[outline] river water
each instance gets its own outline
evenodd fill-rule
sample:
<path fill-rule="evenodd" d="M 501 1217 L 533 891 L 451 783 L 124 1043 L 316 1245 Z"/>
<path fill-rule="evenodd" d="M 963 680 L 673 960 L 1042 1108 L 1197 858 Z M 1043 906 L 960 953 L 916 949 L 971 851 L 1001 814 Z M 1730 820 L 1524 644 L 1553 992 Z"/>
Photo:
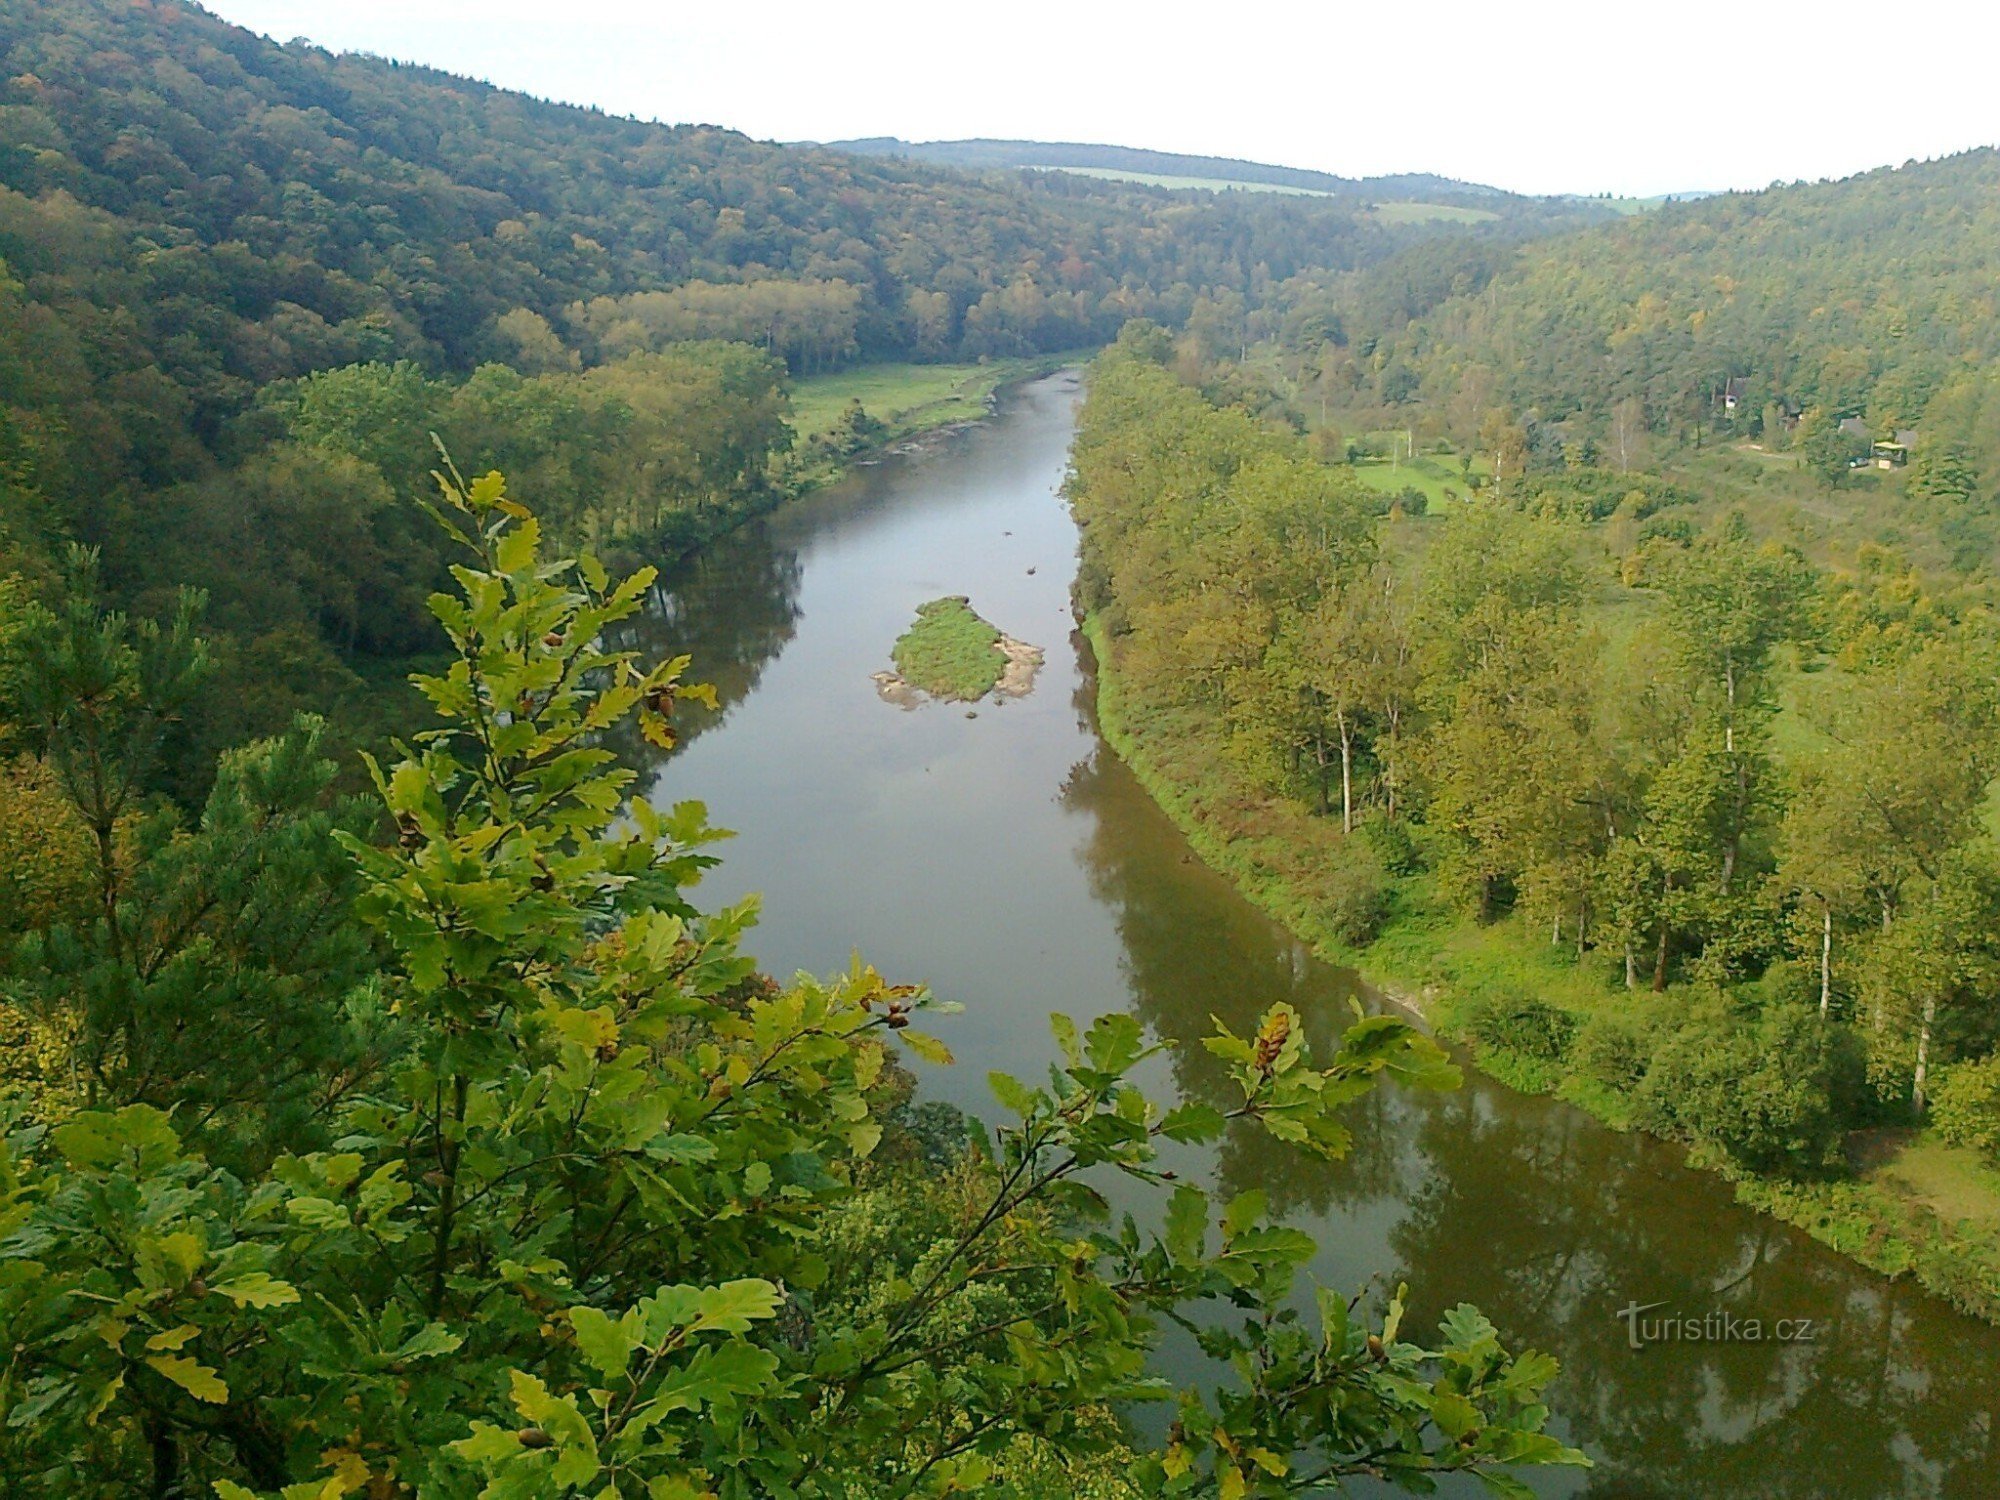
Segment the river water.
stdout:
<path fill-rule="evenodd" d="M 1059 495 L 1080 387 L 1068 373 L 1010 391 L 995 418 L 926 452 L 892 457 L 725 540 L 665 580 L 644 629 L 650 648 L 693 652 L 695 678 L 716 682 L 724 702 L 657 771 L 654 800 L 703 799 L 717 824 L 740 831 L 696 896 L 707 907 L 761 891 L 765 915 L 749 946 L 772 973 L 835 971 L 857 950 L 894 981 L 924 981 L 966 1010 L 936 1023 L 958 1066 L 919 1069 L 924 1094 L 992 1115 L 983 1080 L 989 1067 L 1039 1076 L 1052 1052 L 1046 1016 L 1130 1011 L 1156 1039 L 1182 1043 L 1148 1080 L 1161 1092 L 1220 1098 L 1220 1073 L 1197 1043 L 1215 1014 L 1242 1032 L 1273 999 L 1289 999 L 1324 1037 L 1365 993 L 1353 974 L 1318 962 L 1201 863 L 1093 730 L 1091 660 L 1068 614 L 1076 535 Z M 1720 1181 L 1685 1168 L 1675 1147 L 1610 1131 L 1564 1104 L 1518 1095 L 1473 1073 L 1446 1096 L 1381 1090 L 1353 1112 L 1354 1152 L 1339 1164 L 1317 1164 L 1245 1132 L 1179 1164 L 1233 1193 L 1256 1185 L 1323 1247 L 1313 1272 L 1330 1286 L 1409 1281 L 1415 1338 L 1452 1302 L 1475 1302 L 1511 1346 L 1551 1350 L 1565 1366 L 1551 1395 L 1556 1431 L 1593 1454 L 1598 1467 L 1531 1478 L 1538 1494 L 1613 1497 L 2000 1497 L 2000 1331 L 1959 1315 L 1911 1284 L 1886 1282 L 1785 1226 L 1737 1207 Z M 1048 653 L 1032 695 L 1000 704 L 892 706 L 869 681 L 922 601 L 962 593 L 996 626 Z M 1760 1320 L 1764 1340 L 1677 1340 L 1633 1350 L 1618 1308 L 1661 1302 L 1648 1318 Z M 1777 1320 L 1811 1320 L 1811 1339 L 1774 1339 Z"/>

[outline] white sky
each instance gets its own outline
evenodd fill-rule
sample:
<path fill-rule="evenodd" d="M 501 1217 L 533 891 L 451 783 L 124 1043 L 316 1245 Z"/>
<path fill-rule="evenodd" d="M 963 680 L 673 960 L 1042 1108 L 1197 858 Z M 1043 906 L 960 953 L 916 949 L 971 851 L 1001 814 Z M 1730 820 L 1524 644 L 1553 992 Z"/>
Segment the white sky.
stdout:
<path fill-rule="evenodd" d="M 1827 177 L 2000 141 L 2000 93 L 1992 85 L 2000 9 L 1980 0 L 1729 4 L 1441 0 L 1201 5 L 1008 4 L 894 0 L 207 0 L 225 18 L 277 37 L 419 61 L 543 96 L 650 119 L 725 125 L 764 139 L 999 137 L 1100 142 L 1265 161 L 1356 175 L 1427 170 L 1522 191 L 1653 193 Z"/>

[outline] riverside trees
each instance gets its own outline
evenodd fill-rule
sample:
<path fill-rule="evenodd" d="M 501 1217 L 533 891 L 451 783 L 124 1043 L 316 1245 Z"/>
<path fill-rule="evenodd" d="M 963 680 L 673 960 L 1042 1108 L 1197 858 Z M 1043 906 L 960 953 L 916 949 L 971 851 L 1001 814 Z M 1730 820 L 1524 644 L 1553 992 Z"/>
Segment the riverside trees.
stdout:
<path fill-rule="evenodd" d="M 1346 888 L 1356 870 L 1382 889 L 1371 911 L 1436 922 L 1455 910 L 1566 945 L 1616 1012 L 1618 992 L 1691 987 L 1732 997 L 1699 1013 L 1714 1040 L 1660 1053 L 1669 1068 L 1695 1069 L 1791 1033 L 1790 1008 L 1833 1030 L 1796 1091 L 1775 1058 L 1765 1125 L 1726 1127 L 1761 1169 L 1783 1164 L 1785 1139 L 1803 1141 L 1791 1164 L 1823 1169 L 1826 1134 L 1858 1101 L 1829 1102 L 1854 1047 L 1866 1050 L 1876 1109 L 1925 1109 L 1940 1062 L 1984 1056 L 2000 1031 L 1978 913 L 1996 862 L 1980 820 L 1995 762 L 1994 634 L 1978 610 L 1925 597 L 1891 569 L 1828 581 L 1793 550 L 1755 540 L 1740 517 L 1653 531 L 1636 587 L 1611 584 L 1592 536 L 1520 479 L 1440 521 L 1362 534 L 1332 567 L 1307 551 L 1210 547 L 1190 516 L 1230 516 L 1245 452 L 1303 455 L 1303 445 L 1202 400 L 1135 348 L 1101 358 L 1080 429 L 1072 494 L 1084 535 L 1082 603 L 1096 610 L 1121 681 L 1170 738 L 1223 748 L 1200 776 L 1224 808 L 1289 796 L 1356 836 L 1324 845 Z M 1220 665 L 1204 627 L 1223 598 L 1271 600 Z M 1316 493 L 1336 527 L 1365 508 L 1339 477 L 1324 478 Z M 1411 851 L 1423 873 L 1396 880 L 1381 850 Z M 1780 1117 L 1817 1099 L 1795 1138 Z M 1695 1131 L 1684 1111 L 1666 1125 Z"/>
<path fill-rule="evenodd" d="M 461 550 L 453 591 L 432 597 L 449 662 L 417 682 L 441 723 L 373 772 L 381 838 L 319 802 L 311 741 L 259 748 L 217 779 L 216 816 L 130 849 L 100 881 L 200 890 L 185 865 L 240 862 L 265 839 L 318 862 L 271 857 L 269 895 L 310 896 L 345 941 L 341 964 L 266 963 L 306 1020 L 335 1035 L 357 988 L 381 1000 L 378 1063 L 305 1112 L 244 1091 L 194 1089 L 198 1055 L 176 1074 L 115 1068 L 82 1100 L 43 1096 L 0 1154 L 0 1319 L 11 1354 L 0 1380 L 0 1475 L 11 1495 L 697 1497 L 1044 1494 L 1093 1458 L 1110 1494 L 1277 1498 L 1364 1474 L 1403 1480 L 1471 1470 L 1511 1494 L 1510 1466 L 1584 1461 L 1542 1430 L 1552 1358 L 1502 1352 L 1491 1323 L 1461 1305 L 1425 1346 L 1406 1337 L 1400 1294 L 1381 1310 L 1322 1289 L 1303 1311 L 1293 1285 L 1313 1242 L 1268 1218 L 1260 1192 L 1217 1203 L 1158 1164 L 1161 1143 L 1211 1142 L 1237 1121 L 1323 1157 L 1346 1150 L 1340 1112 L 1382 1079 L 1440 1088 L 1457 1076 L 1435 1044 L 1395 1018 L 1361 1017 L 1317 1058 L 1289 1006 L 1273 1007 L 1249 1037 L 1218 1030 L 1205 1044 L 1233 1078 L 1232 1105 L 1160 1108 L 1131 1079 L 1152 1052 L 1132 1017 L 1052 1023 L 1056 1064 L 1044 1083 L 992 1076 L 1004 1124 L 954 1143 L 903 1123 L 895 1051 L 950 1060 L 922 1023 L 947 1007 L 860 964 L 828 981 L 772 986 L 737 948 L 752 908 L 701 913 L 686 898 L 717 837 L 696 803 L 654 808 L 601 740 L 623 720 L 669 745 L 688 660 L 645 662 L 608 644 L 652 581 L 546 556 L 538 523 L 493 474 L 469 484 L 450 474 L 436 514 Z M 135 766 L 200 668 L 189 631 L 131 628 L 79 599 L 66 616 L 27 622 L 30 726 L 90 826 L 100 802 L 93 749 L 116 744 Z M 90 1003 L 106 989 L 225 1047 L 214 1068 L 255 1073 L 319 1056 L 297 1025 L 236 1048 L 269 999 L 213 968 L 227 931 L 202 929 L 164 1007 L 134 978 L 61 982 L 48 947 L 66 943 L 98 974 L 130 969 L 136 913 L 114 889 L 6 954 L 7 993 L 69 1012 L 83 1055 L 142 1061 L 126 1008 Z M 1213 1392 L 1172 1391 L 1146 1362 L 1163 1327 L 1193 1315 L 1232 1376 Z M 1108 1407 L 1171 1400 L 1176 1420 L 1156 1453 L 1126 1452 Z M 1112 1216 L 1098 1184 L 1120 1173 L 1159 1195 L 1161 1232 Z"/>

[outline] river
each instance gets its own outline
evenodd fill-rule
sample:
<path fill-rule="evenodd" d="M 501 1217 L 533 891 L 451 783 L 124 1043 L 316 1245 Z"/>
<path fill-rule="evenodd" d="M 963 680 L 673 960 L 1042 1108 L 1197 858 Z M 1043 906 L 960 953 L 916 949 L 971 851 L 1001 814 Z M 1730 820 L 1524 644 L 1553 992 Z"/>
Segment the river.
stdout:
<path fill-rule="evenodd" d="M 958 1066 L 919 1070 L 926 1095 L 992 1113 L 982 1082 L 989 1067 L 1039 1075 L 1051 1054 L 1046 1015 L 1131 1011 L 1156 1038 L 1182 1043 L 1151 1079 L 1162 1093 L 1213 1094 L 1221 1077 L 1197 1044 L 1214 1013 L 1242 1031 L 1271 1000 L 1289 999 L 1324 1037 L 1365 992 L 1353 974 L 1319 962 L 1205 867 L 1094 732 L 1089 649 L 1073 634 L 1067 599 L 1077 536 L 1059 496 L 1080 388 L 1070 373 L 1009 391 L 996 418 L 922 452 L 893 456 L 724 540 L 665 579 L 643 629 L 650 648 L 693 652 L 695 677 L 716 682 L 724 702 L 656 772 L 655 800 L 705 800 L 716 823 L 740 831 L 695 897 L 709 907 L 761 891 L 764 915 L 748 946 L 774 974 L 842 969 L 856 949 L 894 981 L 924 981 L 966 1010 L 936 1024 Z M 1960 1315 L 1911 1284 L 1881 1279 L 1786 1226 L 1738 1207 L 1721 1181 L 1686 1168 L 1676 1147 L 1610 1131 L 1574 1109 L 1469 1074 L 1464 1088 L 1443 1096 L 1380 1089 L 1353 1113 L 1354 1151 L 1322 1166 L 1244 1132 L 1181 1164 L 1232 1192 L 1256 1185 L 1321 1244 L 1315 1275 L 1350 1292 L 1372 1277 L 1410 1282 L 1415 1337 L 1451 1302 L 1473 1301 L 1496 1322 L 1509 1346 L 1551 1350 L 1565 1366 L 1551 1394 L 1555 1430 L 1594 1455 L 1596 1469 L 1527 1476 L 1539 1494 L 1611 1497 L 2000 1497 L 2000 1331 Z M 920 602 L 960 593 L 999 628 L 1048 651 L 1034 693 L 1014 702 L 901 708 L 880 700 L 871 680 Z M 1765 1340 L 1666 1341 L 1635 1351 L 1617 1309 L 1637 1302 L 1693 1322 L 1711 1313 L 1761 1321 Z M 1811 1320 L 1811 1338 L 1774 1339 L 1778 1320 Z"/>

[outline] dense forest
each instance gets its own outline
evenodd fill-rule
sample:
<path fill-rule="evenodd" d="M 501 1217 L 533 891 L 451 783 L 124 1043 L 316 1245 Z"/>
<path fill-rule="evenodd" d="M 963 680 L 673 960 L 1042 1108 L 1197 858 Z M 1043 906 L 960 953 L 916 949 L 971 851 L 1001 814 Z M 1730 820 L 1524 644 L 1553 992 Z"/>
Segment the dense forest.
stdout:
<path fill-rule="evenodd" d="M 713 695 L 682 656 L 629 650 L 654 568 L 810 483 L 791 406 L 802 377 L 866 360 L 983 361 L 1102 343 L 1140 313 L 1242 348 L 1270 288 L 1309 270 L 1350 270 L 1437 231 L 1371 222 L 1352 201 L 1196 195 L 876 161 L 552 106 L 440 73 L 262 40 L 177 0 L 33 0 L 0 13 L 0 1318 L 0 1489 L 25 1496 L 820 1496 L 1280 1496 L 1358 1476 L 1475 1473 L 1506 1494 L 1519 1467 L 1586 1461 L 1544 1430 L 1553 1358 L 1505 1351 L 1492 1324 L 1464 1305 L 1424 1335 L 1403 1327 L 1403 1292 L 1301 1291 L 1313 1244 L 1251 1192 L 1216 1198 L 1165 1168 L 1161 1152 L 1247 1129 L 1329 1159 L 1347 1149 L 1341 1115 L 1381 1081 L 1446 1088 L 1457 1072 L 1416 1029 L 1380 1016 L 1314 1049 L 1289 1006 L 1206 1043 L 1238 1102 L 1167 1108 L 1133 1081 L 1156 1054 L 1133 1018 L 1054 1024 L 1046 1081 L 994 1076 L 996 1126 L 918 1099 L 906 1059 L 951 1061 L 921 1022 L 949 1006 L 870 970 L 776 985 L 741 947 L 755 907 L 702 911 L 689 898 L 717 837 L 697 803 L 654 807 L 621 750 L 672 747 Z M 1178 1390 L 1155 1374 L 1162 1339 L 1192 1322 L 1235 1379 Z M 1151 1229 L 1109 1213 L 1107 1176 L 1158 1199 Z M 855 401 L 836 422 L 834 454 L 882 429 Z M 1170 1408 L 1155 1442 L 1126 1420 L 1149 1402 Z"/>
<path fill-rule="evenodd" d="M 1435 1021 L 1475 1044 L 1485 1065 L 1524 1087 L 1559 1090 L 1611 1119 L 1686 1140 L 1825 1232 L 1862 1237 L 1855 1220 L 1900 1207 L 1826 1192 L 1851 1178 L 1857 1139 L 1921 1123 L 1976 1155 L 1999 1145 L 2000 854 L 1991 835 L 2000 649 L 1989 579 L 1916 564 L 1894 544 L 1896 489 L 1856 496 L 1852 519 L 1884 530 L 1851 546 L 1821 525 L 1811 554 L 1791 538 L 1818 482 L 1799 469 L 1736 500 L 1692 479 L 1568 462 L 1484 475 L 1439 511 L 1415 488 L 1387 495 L 1259 398 L 1243 403 L 1241 372 L 1207 366 L 1190 342 L 1134 323 L 1095 368 L 1076 451 L 1072 499 L 1085 542 L 1078 591 L 1116 692 L 1115 732 L 1210 854 L 1301 929 L 1423 993 Z M 2000 1254 L 1989 1240 L 1916 1215 L 1926 1279 L 1971 1308 L 2000 1310 Z"/>
<path fill-rule="evenodd" d="M 1341 1159 L 1376 1087 L 1451 1088 L 1453 1040 L 1504 1081 L 1681 1143 L 1758 1206 L 2000 1320 L 2000 395 L 1994 151 L 1638 214 L 1424 176 L 1355 180 L 1219 159 L 1004 141 L 788 146 L 552 104 L 433 70 L 255 37 L 182 0 L 17 0 L 0 11 L 0 1333 L 0 1490 L 31 1497 L 647 1496 L 654 1500 L 986 1495 L 1271 1500 L 1364 1479 L 1423 1490 L 1445 1474 L 1518 1498 L 1523 1467 L 1588 1463 L 1548 1427 L 1552 1356 L 1520 1349 L 1468 1304 L 1407 1329 L 1408 1289 L 1307 1286 L 1315 1246 L 1262 1188 L 1211 1194 L 1168 1164 L 1224 1140 Z M 1322 951 L 1390 980 L 1427 1023 L 1361 1012 L 1343 1029 L 1260 999 L 1257 1025 L 1182 1038 L 1218 1091 L 1171 1105 L 1144 1092 L 1165 1065 L 1137 1015 L 1052 1021 L 1047 1078 L 990 1074 L 998 1124 L 919 1097 L 912 1062 L 948 1064 L 939 997 L 867 967 L 779 984 L 746 951 L 756 907 L 695 904 L 718 837 L 700 804 L 649 799 L 631 762 L 716 725 L 703 625 L 658 609 L 656 568 L 797 495 L 889 430 L 828 373 L 1097 352 L 1068 485 L 1104 733 L 1210 861 Z M 922 619 L 990 673 L 996 625 L 929 605 Z M 1951 1194 L 1907 1193 L 1875 1167 L 1934 1146 Z M 1227 178 L 1302 193 L 1211 192 L 1040 167 Z M 1220 1363 L 1211 1389 L 1161 1379 L 1161 1349 L 1182 1343 Z M 795 402 L 840 412 L 807 443 Z"/>
<path fill-rule="evenodd" d="M 1310 268 L 1354 268 L 1433 231 L 1369 222 L 1351 200 L 1165 194 L 1072 177 L 1042 182 L 758 143 L 724 129 L 654 126 L 542 102 L 422 68 L 271 43 L 178 0 L 26 0 L 0 17 L 0 568 L 47 588 L 66 541 L 95 547 L 108 601 L 157 612 L 181 583 L 203 588 L 221 676 L 180 783 L 196 794 L 217 749 L 307 706 L 332 713 L 337 738 L 361 737 L 388 712 L 379 689 L 427 630 L 421 600 L 441 580 L 442 550 L 406 503 L 428 483 L 433 430 L 470 463 L 502 465 L 535 494 L 554 533 L 626 556 L 669 556 L 790 491 L 784 389 L 789 378 L 860 359 L 983 359 L 1103 343 L 1129 315 L 1208 323 L 1238 341 L 1267 289 Z M 731 341 L 757 351 L 690 351 L 693 341 Z"/>
<path fill-rule="evenodd" d="M 2000 473 L 2000 413 L 1994 374 L 2000 339 L 1994 284 L 2000 245 L 2000 152 L 1985 150 L 1824 183 L 1798 184 L 1677 203 L 1580 234 L 1482 257 L 1413 298 L 1398 262 L 1295 291 L 1283 345 L 1311 399 L 1384 427 L 1423 417 L 1461 445 L 1500 450 L 1503 464 L 1556 463 L 1564 446 L 1601 453 L 1632 469 L 1655 438 L 1673 446 L 1721 437 L 1751 437 L 1808 454 L 1831 477 L 1853 455 L 1837 424 L 1857 417 L 1864 439 L 1918 430 L 1933 449 L 1962 448 L 1989 478 Z M 1459 246 L 1410 251 L 1412 267 L 1435 266 Z"/>
<path fill-rule="evenodd" d="M 1380 1081 L 1448 1088 L 1457 1076 L 1434 1042 L 1390 1016 L 1355 1023 L 1315 1058 L 1293 1008 L 1276 1004 L 1248 1037 L 1217 1029 L 1207 1041 L 1235 1096 L 1227 1105 L 1152 1103 L 1133 1078 L 1158 1052 L 1131 1015 L 1053 1024 L 1054 1067 L 1040 1083 L 994 1073 L 995 1129 L 913 1096 L 909 1058 L 952 1060 L 920 1023 L 947 1006 L 868 968 L 778 987 L 739 949 L 755 903 L 704 913 L 688 899 L 718 837 L 694 801 L 656 808 L 607 742 L 628 726 L 662 748 L 707 687 L 611 643 L 653 582 L 545 552 L 540 521 L 495 472 L 470 482 L 447 470 L 429 514 L 454 544 L 453 587 L 428 599 L 445 661 L 416 681 L 438 724 L 372 771 L 372 796 L 334 798 L 318 719 L 227 752 L 197 816 L 144 792 L 176 718 L 213 680 L 189 600 L 163 621 L 103 611 L 80 565 L 58 605 L 12 609 L 3 651 L 7 746 L 34 752 L 4 824 L 5 1153 L 0 1155 L 0 1479 L 11 1496 L 715 1496 L 1284 1496 L 1362 1476 L 1475 1473 L 1516 1494 L 1518 1466 L 1585 1462 L 1543 1429 L 1553 1358 L 1503 1352 L 1492 1323 L 1462 1305 L 1421 1345 L 1401 1329 L 1403 1302 L 1298 1285 L 1314 1241 L 1274 1220 L 1259 1190 L 1217 1200 L 1163 1164 L 1163 1149 L 1256 1127 L 1295 1150 L 1337 1158 L 1351 1139 L 1339 1117 Z M 1165 1331 L 1194 1321 L 1230 1374 L 1211 1391 L 1175 1390 L 1150 1371 Z M 1107 1176 L 1158 1194 L 1164 1219 L 1154 1232 L 1109 1212 Z M 1134 1439 L 1119 1414 L 1141 1402 L 1170 1402 L 1173 1425 L 1157 1444 Z"/>

